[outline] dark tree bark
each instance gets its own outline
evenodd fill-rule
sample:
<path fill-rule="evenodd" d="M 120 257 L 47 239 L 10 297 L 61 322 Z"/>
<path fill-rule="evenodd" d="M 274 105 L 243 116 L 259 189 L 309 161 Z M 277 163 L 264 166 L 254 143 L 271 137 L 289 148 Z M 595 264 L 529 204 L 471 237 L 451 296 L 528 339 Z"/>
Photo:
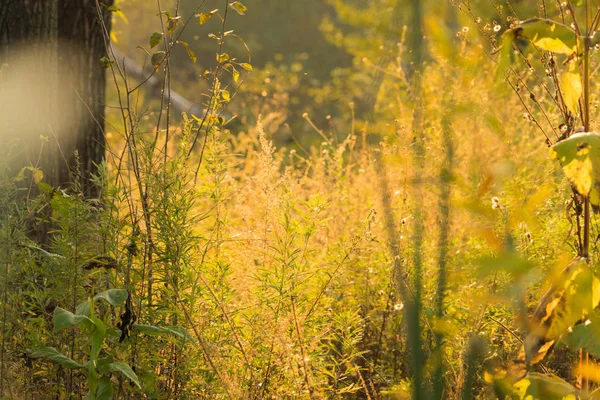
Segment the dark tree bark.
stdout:
<path fill-rule="evenodd" d="M 59 51 L 58 59 L 59 69 L 64 68 L 68 75 L 62 83 L 69 85 L 73 89 L 62 92 L 63 96 L 61 103 L 72 107 L 74 117 L 67 128 L 67 137 L 71 137 L 69 152 L 70 156 L 69 163 L 72 169 L 75 165 L 74 150 L 78 150 L 81 173 L 81 181 L 84 191 L 88 197 L 98 197 L 98 189 L 90 181 L 91 176 L 97 172 L 97 165 L 105 158 L 104 111 L 105 105 L 106 71 L 100 64 L 100 58 L 106 55 L 103 25 L 110 31 L 111 23 L 111 13 L 103 9 L 103 24 L 99 19 L 95 0 L 61 0 L 58 12 L 58 33 L 59 43 L 65 43 L 65 48 Z M 60 182 L 67 182 L 70 176 L 61 170 Z M 102 2 L 107 6 L 112 5 L 112 0 Z"/>
<path fill-rule="evenodd" d="M 91 183 L 90 177 L 97 172 L 96 164 L 100 163 L 105 156 L 104 114 L 106 71 L 100 64 L 100 58 L 106 54 L 104 43 L 104 32 L 98 17 L 95 0 L 4 0 L 0 10 L 0 64 L 9 64 L 0 80 L 0 116 L 5 122 L 0 125 L 0 140 L 4 143 L 15 142 L 12 154 L 11 170 L 16 171 L 27 165 L 39 166 L 44 172 L 44 181 L 55 187 L 64 187 L 71 181 L 71 171 L 80 171 L 76 177 L 88 197 L 98 197 L 98 188 Z M 103 9 L 104 24 L 110 31 L 110 13 Z M 104 0 L 103 4 L 111 5 L 113 0 Z M 47 141 L 43 145 L 40 136 L 46 137 Z M 78 153 L 79 166 L 74 155 Z"/>

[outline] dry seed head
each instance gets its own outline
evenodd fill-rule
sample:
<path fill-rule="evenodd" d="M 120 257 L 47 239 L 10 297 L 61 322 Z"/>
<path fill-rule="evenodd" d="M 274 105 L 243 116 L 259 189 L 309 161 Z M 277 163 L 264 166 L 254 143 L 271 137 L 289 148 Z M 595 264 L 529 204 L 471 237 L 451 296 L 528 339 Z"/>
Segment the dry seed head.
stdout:
<path fill-rule="evenodd" d="M 492 204 L 492 209 L 495 209 L 500 207 L 500 205 L 499 198 L 495 196 L 491 198 Z"/>

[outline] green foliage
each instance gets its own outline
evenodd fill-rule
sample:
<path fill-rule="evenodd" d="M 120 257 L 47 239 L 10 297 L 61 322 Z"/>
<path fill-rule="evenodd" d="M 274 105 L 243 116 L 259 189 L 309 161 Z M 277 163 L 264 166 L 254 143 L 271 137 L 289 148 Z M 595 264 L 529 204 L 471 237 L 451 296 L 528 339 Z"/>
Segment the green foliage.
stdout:
<path fill-rule="evenodd" d="M 517 399 L 537 399 L 560 400 L 573 400 L 577 399 L 576 394 L 576 390 L 574 387 L 558 377 L 533 373 L 514 384 Z"/>
<path fill-rule="evenodd" d="M 120 76 L 117 65 L 107 60 L 118 86 L 106 103 L 121 105 L 107 110 L 108 153 L 98 178 L 101 199 L 85 199 L 78 187 L 50 188 L 38 167 L 0 173 L 0 255 L 0 287 L 2 291 L 2 377 L 28 396 L 41 399 L 74 396 L 93 398 L 211 399 L 234 398 L 407 398 L 421 390 L 425 399 L 442 392 L 439 398 L 572 398 L 587 395 L 576 388 L 572 363 L 579 348 L 598 356 L 596 309 L 600 283 L 591 264 L 577 262 L 560 274 L 581 245 L 582 194 L 594 198 L 595 134 L 572 134 L 584 86 L 570 28 L 538 18 L 518 25 L 510 9 L 464 3 L 461 14 L 447 2 L 423 2 L 425 44 L 423 69 L 414 68 L 412 10 L 398 0 L 306 2 L 256 1 L 248 11 L 240 2 L 214 3 L 198 9 L 183 1 L 178 13 L 166 3 L 154 25 L 135 14 L 135 28 L 112 43 L 125 50 L 130 35 L 155 53 L 138 52 L 156 68 L 162 98 L 150 100 L 151 88 Z M 492 63 L 482 52 L 497 46 L 491 40 L 505 40 L 500 60 L 515 71 L 507 76 L 518 95 L 509 95 L 493 83 Z M 543 130 L 578 193 L 572 192 L 551 160 L 536 129 Z M 190 115 L 173 111 L 174 89 L 203 104 Z M 512 380 L 506 369 L 521 347 L 524 340 L 522 367 L 531 371 Z M 177 59 L 181 54 L 197 79 L 189 82 Z M 532 64 L 536 46 L 546 58 L 543 70 Z M 254 48 L 252 65 L 238 33 Z M 40 240 L 34 229 L 49 223 L 49 234 Z M 420 352 L 415 354 L 408 330 L 418 335 Z M 532 11 L 521 1 L 513 10 L 521 16 Z M 132 2 L 118 7 L 150 8 L 147 2 Z M 547 51 L 559 54 L 552 73 Z M 541 359 L 548 375 L 531 370 Z M 502 37 L 503 22 L 516 24 Z M 333 53 L 328 62 L 317 54 Z M 563 120 L 566 130 L 553 125 Z"/>
<path fill-rule="evenodd" d="M 565 175 L 578 193 L 589 197 L 592 205 L 596 207 L 600 206 L 600 191 L 599 193 L 600 177 L 598 176 L 600 169 L 598 163 L 600 159 L 600 135 L 595 132 L 582 132 L 573 135 L 553 146 L 553 154 L 559 159 Z"/>
<path fill-rule="evenodd" d="M 74 369 L 81 369 L 87 367 L 87 381 L 88 393 L 87 398 L 94 400 L 112 398 L 112 385 L 109 372 L 120 372 L 127 378 L 141 388 L 138 378 L 129 365 L 122 362 L 114 362 L 112 356 L 99 358 L 107 335 L 107 329 L 105 323 L 94 315 L 93 302 L 98 299 L 107 300 L 112 306 L 119 306 L 124 303 L 128 295 L 127 290 L 117 289 L 110 289 L 94 296 L 93 300 L 88 301 L 87 311 L 89 316 L 73 314 L 57 306 L 54 312 L 54 332 L 56 333 L 64 329 L 78 326 L 82 328 L 82 333 L 88 336 L 89 350 L 84 352 L 89 354 L 89 359 L 83 364 L 78 363 L 58 352 L 55 348 L 49 347 L 36 350 L 29 357 L 34 358 L 47 358 L 67 368 Z M 79 310 L 83 308 L 78 305 Z"/>
<path fill-rule="evenodd" d="M 149 39 L 150 47 L 153 48 L 162 42 L 164 34 L 161 32 L 154 32 Z"/>
<path fill-rule="evenodd" d="M 66 368 L 77 369 L 84 368 L 84 365 L 80 364 L 58 352 L 55 348 L 51 347 L 47 347 L 45 348 L 41 348 L 36 350 L 30 354 L 30 357 L 34 359 L 37 358 L 47 358 L 61 365 Z"/>

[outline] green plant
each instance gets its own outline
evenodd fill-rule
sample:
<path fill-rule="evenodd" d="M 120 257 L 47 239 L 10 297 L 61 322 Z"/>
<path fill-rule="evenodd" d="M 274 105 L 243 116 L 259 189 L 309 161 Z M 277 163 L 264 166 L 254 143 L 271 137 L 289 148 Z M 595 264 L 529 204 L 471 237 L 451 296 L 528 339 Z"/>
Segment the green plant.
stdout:
<path fill-rule="evenodd" d="M 82 303 L 78 304 L 75 313 L 58 307 L 54 310 L 53 318 L 55 334 L 66 328 L 78 328 L 86 340 L 83 348 L 79 350 L 89 358 L 79 362 L 61 353 L 53 347 L 46 347 L 35 350 L 28 356 L 33 359 L 46 358 L 66 368 L 73 370 L 82 370 L 86 376 L 88 392 L 85 399 L 95 400 L 112 399 L 113 394 L 112 373 L 120 373 L 141 389 L 141 385 L 138 377 L 129 364 L 114 360 L 118 352 L 114 349 L 108 349 L 105 342 L 108 337 L 120 337 L 119 342 L 123 341 L 129 336 L 132 329 L 151 336 L 170 335 L 187 339 L 186 331 L 179 326 L 163 327 L 135 324 L 135 317 L 131 311 L 131 304 L 128 291 L 123 289 L 110 289 L 99 293 Z M 125 306 L 125 310 L 121 317 L 121 322 L 116 325 L 121 332 L 110 326 L 97 315 L 95 303 L 102 299 L 114 307 Z"/>
<path fill-rule="evenodd" d="M 508 376 L 502 385 L 519 398 L 560 398 L 577 395 L 577 390 L 565 381 L 551 374 L 535 374 L 531 368 L 544 360 L 557 342 L 574 344 L 572 337 L 573 327 L 585 322 L 594 323 L 594 310 L 600 303 L 600 284 L 590 252 L 591 207 L 598 208 L 599 198 L 597 190 L 600 140 L 597 133 L 590 131 L 590 54 L 597 41 L 595 34 L 598 24 L 597 19 L 589 20 L 587 14 L 589 2 L 583 4 L 586 10 L 585 31 L 579 23 L 573 7 L 567 3 L 573 22 L 571 27 L 549 19 L 536 18 L 520 22 L 503 34 L 499 60 L 499 77 L 510 79 L 506 74 L 510 70 L 520 83 L 522 78 L 511 67 L 516 55 L 520 55 L 527 66 L 534 70 L 526 55 L 530 49 L 547 52 L 547 75 L 553 78 L 557 102 L 565 122 L 561 129 L 562 135 L 553 142 L 546 134 L 546 144 L 552 149 L 551 154 L 558 159 L 573 188 L 572 201 L 577 209 L 577 258 L 570 262 L 552 283 L 552 287 L 541 300 L 530 322 L 519 358 L 510 366 Z M 582 352 L 579 373 L 589 375 L 587 355 Z M 529 267 L 519 261 L 512 264 L 513 273 L 520 274 Z M 587 396 L 590 386 L 587 378 L 581 374 L 582 378 L 582 395 Z M 580 116 L 583 124 L 582 133 L 575 133 L 575 121 Z M 563 55 L 566 70 L 559 74 L 558 55 Z M 588 351 L 590 347 L 578 342 L 573 348 Z M 505 255 L 511 253 L 509 236 Z M 531 99 L 537 103 L 535 96 L 531 94 Z M 576 328 L 580 335 L 582 328 Z"/>
<path fill-rule="evenodd" d="M 141 387 L 137 376 L 130 366 L 126 363 L 114 361 L 114 356 L 103 351 L 104 344 L 108 334 L 108 328 L 105 322 L 96 316 L 95 309 L 95 302 L 101 299 L 113 306 L 120 306 L 125 304 L 129 295 L 127 291 L 122 289 L 110 289 L 96 295 L 85 302 L 78 305 L 75 314 L 57 306 L 54 312 L 54 332 L 57 333 L 64 329 L 78 327 L 87 339 L 83 353 L 88 354 L 88 359 L 82 362 L 78 362 L 64 355 L 52 347 L 39 348 L 30 354 L 30 358 L 46 358 L 68 369 L 82 370 L 86 374 L 88 393 L 85 399 L 97 400 L 112 399 L 113 393 L 113 387 L 110 373 L 119 372 L 139 387 Z M 122 326 L 123 331 L 131 328 L 128 326 Z"/>

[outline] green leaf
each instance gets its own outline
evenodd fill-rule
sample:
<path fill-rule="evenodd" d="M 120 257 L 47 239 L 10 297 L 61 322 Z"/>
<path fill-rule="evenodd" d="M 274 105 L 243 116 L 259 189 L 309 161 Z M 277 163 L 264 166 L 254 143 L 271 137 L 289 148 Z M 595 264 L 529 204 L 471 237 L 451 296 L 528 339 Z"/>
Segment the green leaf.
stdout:
<path fill-rule="evenodd" d="M 111 356 L 107 356 L 109 357 L 104 357 L 97 360 L 96 363 L 96 367 L 98 371 L 98 373 L 102 375 L 106 374 L 110 370 L 110 366 L 114 361 L 113 357 Z"/>
<path fill-rule="evenodd" d="M 61 365 L 66 368 L 73 369 L 80 369 L 84 366 L 58 352 L 55 348 L 51 347 L 46 347 L 35 350 L 33 353 L 29 354 L 31 358 L 47 358 Z"/>
<path fill-rule="evenodd" d="M 96 400 L 112 400 L 113 396 L 113 389 L 111 381 L 109 376 L 104 376 L 99 379 L 98 386 L 96 393 Z"/>
<path fill-rule="evenodd" d="M 241 15 L 245 15 L 246 10 L 247 12 L 247 7 L 242 4 L 242 3 L 238 1 L 235 1 L 231 3 L 230 2 L 229 6 L 234 9 L 237 13 Z"/>
<path fill-rule="evenodd" d="M 48 194 L 46 195 L 51 195 L 53 191 L 53 188 L 48 184 L 44 182 L 40 182 L 37 186 L 41 193 Z"/>
<path fill-rule="evenodd" d="M 547 19 L 535 18 L 522 22 L 515 30 L 517 36 L 525 37 L 537 47 L 543 50 L 570 55 L 577 51 L 578 43 L 578 38 L 576 33 L 571 29 L 565 25 Z"/>
<path fill-rule="evenodd" d="M 107 301 L 114 306 L 118 306 L 122 305 L 126 302 L 128 295 L 128 291 L 124 289 L 109 289 L 94 296 L 94 300 L 103 299 Z"/>
<path fill-rule="evenodd" d="M 98 357 L 106 336 L 106 327 L 104 323 L 100 319 L 93 317 L 92 319 L 94 323 L 95 328 L 92 335 L 91 346 L 91 358 L 95 361 Z"/>
<path fill-rule="evenodd" d="M 89 318 L 90 312 L 90 305 L 89 301 L 85 301 L 85 302 L 78 304 L 76 308 L 76 315 L 81 315 L 88 316 Z"/>
<path fill-rule="evenodd" d="M 94 327 L 94 324 L 91 319 L 84 315 L 76 315 L 60 307 L 56 307 L 53 314 L 54 322 L 54 330 L 55 332 L 69 327 L 76 326 L 81 324 L 85 327 L 90 329 Z"/>
<path fill-rule="evenodd" d="M 555 144 L 551 151 L 560 161 L 564 174 L 569 180 L 577 192 L 584 196 L 589 196 L 591 203 L 596 209 L 600 204 L 600 134 L 596 132 L 581 132 L 572 136 Z"/>
<path fill-rule="evenodd" d="M 576 400 L 576 389 L 571 385 L 557 376 L 551 375 L 544 375 L 537 373 L 531 373 L 524 378 L 514 384 L 515 393 L 519 399 L 560 400 Z"/>
<path fill-rule="evenodd" d="M 150 43 L 151 48 L 153 48 L 159 44 L 162 41 L 163 37 L 163 33 L 161 32 L 154 32 L 151 36 L 149 41 Z"/>
<path fill-rule="evenodd" d="M 194 63 L 196 63 L 197 59 L 197 58 L 193 50 L 190 48 L 188 43 L 184 41 L 179 41 L 177 42 L 181 44 L 184 46 L 189 57 L 192 61 Z"/>
<path fill-rule="evenodd" d="M 579 99 L 581 96 L 583 88 L 580 74 L 575 62 L 570 62 L 571 65 L 575 66 L 575 68 L 570 67 L 568 72 L 563 73 L 560 80 L 560 85 L 562 92 L 564 102 L 568 109 L 575 115 L 577 115 L 579 106 Z"/>
<path fill-rule="evenodd" d="M 166 56 L 166 55 L 165 51 L 158 51 L 151 56 L 151 64 L 156 67 L 162 63 Z"/>
<path fill-rule="evenodd" d="M 111 67 L 111 66 L 113 63 L 108 57 L 104 56 L 99 59 L 101 67 L 106 69 Z"/>
<path fill-rule="evenodd" d="M 137 376 L 128 364 L 120 362 L 115 362 L 108 365 L 109 371 L 114 372 L 120 372 L 126 377 L 134 383 L 141 389 L 141 386 Z"/>
<path fill-rule="evenodd" d="M 181 18 L 181 16 L 178 16 L 174 17 L 169 17 L 167 24 L 167 30 L 172 37 L 175 30 L 178 26 L 178 23 Z"/>
<path fill-rule="evenodd" d="M 561 338 L 561 342 L 567 345 L 571 350 L 576 351 L 580 349 L 583 349 L 593 356 L 596 357 L 600 357 L 600 320 L 593 318 L 590 324 L 583 323 L 577 325 L 572 328 L 572 332 L 570 332 Z"/>

